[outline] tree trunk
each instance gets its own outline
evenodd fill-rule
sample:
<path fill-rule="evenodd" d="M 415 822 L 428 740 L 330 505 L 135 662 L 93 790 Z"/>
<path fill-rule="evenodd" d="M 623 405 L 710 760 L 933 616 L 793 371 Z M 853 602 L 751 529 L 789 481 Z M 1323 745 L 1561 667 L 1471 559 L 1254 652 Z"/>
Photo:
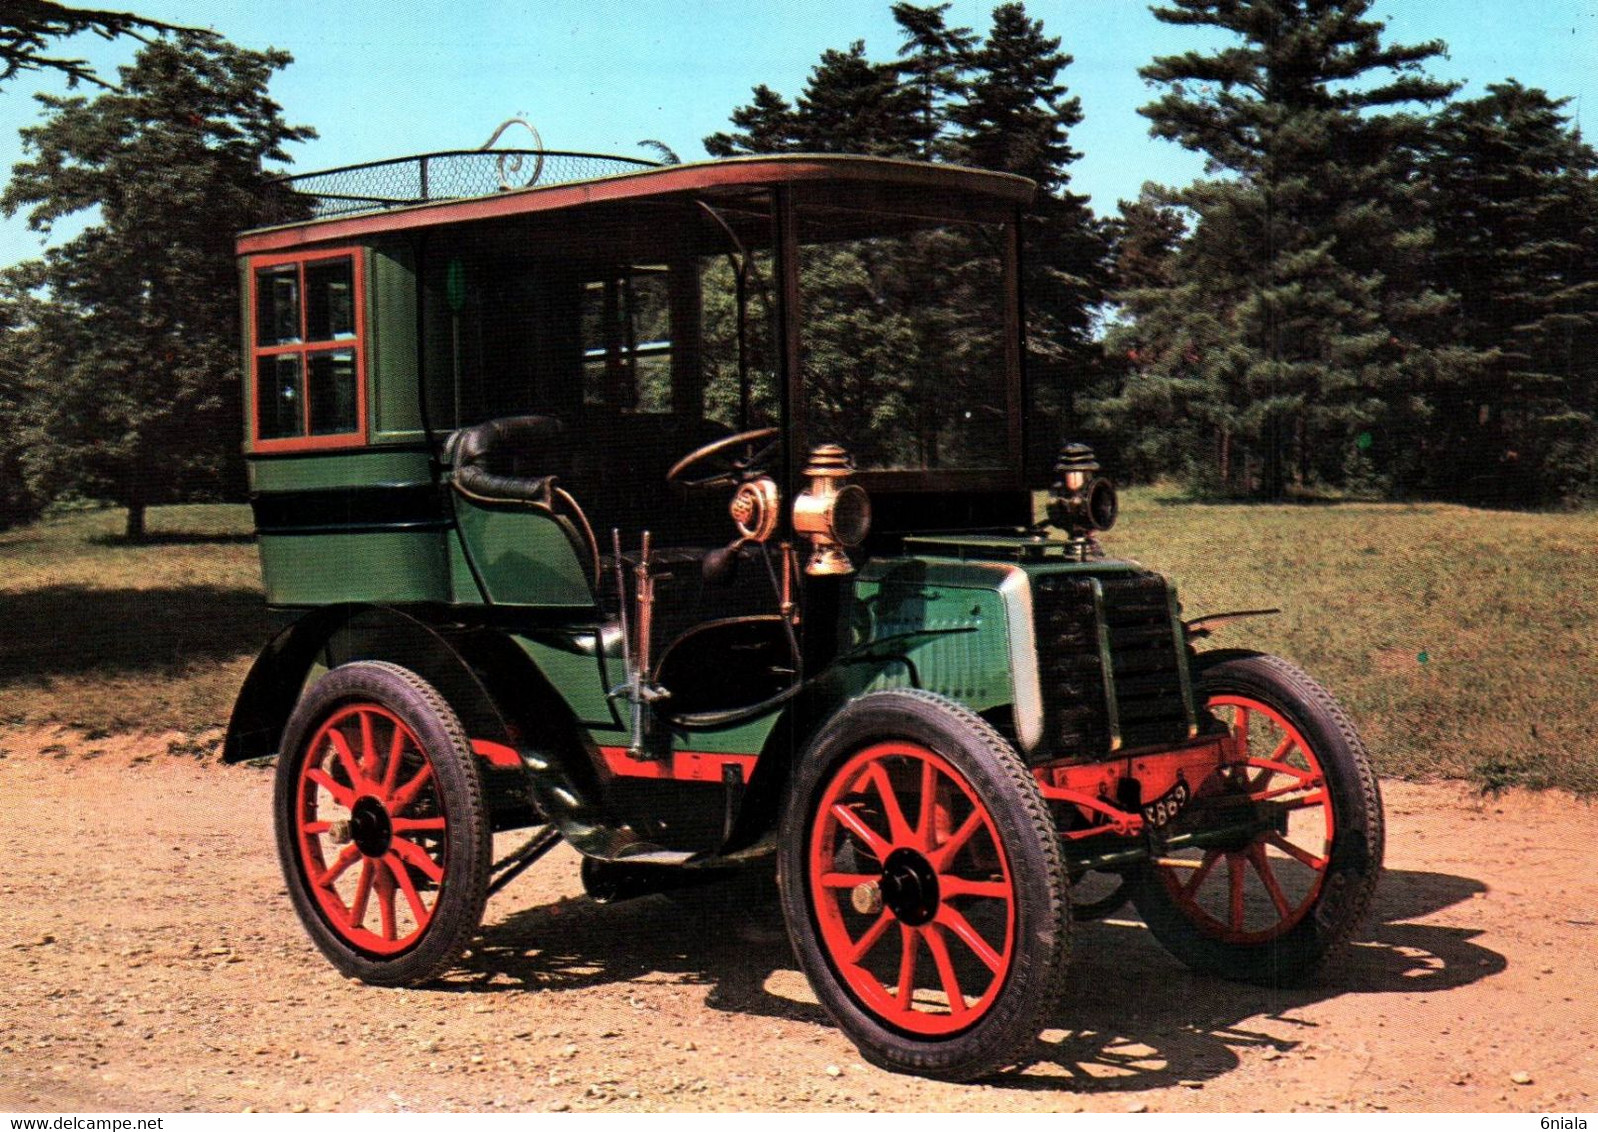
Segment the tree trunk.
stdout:
<path fill-rule="evenodd" d="M 1298 488 L 1304 489 L 1309 481 L 1310 456 L 1307 417 L 1307 413 L 1301 410 L 1297 416 L 1295 427 L 1296 462 L 1295 483 Z"/>
<path fill-rule="evenodd" d="M 128 505 L 125 538 L 129 543 L 140 543 L 146 540 L 146 505 L 142 502 L 133 502 Z"/>

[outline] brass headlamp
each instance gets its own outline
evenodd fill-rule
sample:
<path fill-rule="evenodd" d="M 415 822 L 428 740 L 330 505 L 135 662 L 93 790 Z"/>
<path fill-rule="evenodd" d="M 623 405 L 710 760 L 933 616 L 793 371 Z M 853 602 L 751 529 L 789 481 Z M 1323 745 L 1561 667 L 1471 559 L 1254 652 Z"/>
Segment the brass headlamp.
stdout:
<path fill-rule="evenodd" d="M 807 537 L 813 546 L 805 573 L 815 576 L 832 576 L 853 573 L 854 567 L 845 551 L 862 543 L 870 531 L 871 509 L 868 493 L 859 485 L 842 482 L 853 472 L 852 459 L 844 448 L 834 443 L 812 448 L 809 462 L 803 473 L 810 481 L 806 490 L 794 501 L 793 524 L 795 531 Z"/>
<path fill-rule="evenodd" d="M 1062 446 L 1054 469 L 1055 477 L 1047 507 L 1050 523 L 1068 534 L 1072 541 L 1087 547 L 1093 545 L 1092 532 L 1113 528 L 1118 512 L 1118 499 L 1112 480 L 1098 475 L 1100 467 L 1091 448 L 1084 444 L 1073 443 Z"/>

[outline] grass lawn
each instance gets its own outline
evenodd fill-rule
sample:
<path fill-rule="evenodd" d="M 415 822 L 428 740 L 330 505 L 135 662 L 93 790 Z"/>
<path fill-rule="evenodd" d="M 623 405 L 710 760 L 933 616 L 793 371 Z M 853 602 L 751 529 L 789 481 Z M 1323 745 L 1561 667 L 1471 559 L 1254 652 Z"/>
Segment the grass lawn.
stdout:
<path fill-rule="evenodd" d="M 131 547 L 120 539 L 125 519 L 122 510 L 73 511 L 0 535 L 0 723 L 64 723 L 96 736 L 127 730 L 200 732 L 225 726 L 237 690 L 268 632 L 248 506 L 156 507 L 149 512 L 150 543 Z"/>
<path fill-rule="evenodd" d="M 1326 683 L 1352 711 L 1383 773 L 1410 777 L 1459 776 L 1488 785 L 1562 786 L 1583 793 L 1598 793 L 1598 742 L 1590 729 L 1598 701 L 1598 514 L 1515 514 L 1441 505 L 1203 505 L 1174 500 L 1157 488 L 1127 492 L 1119 525 L 1103 539 L 1111 553 L 1130 556 L 1177 579 L 1188 617 L 1237 608 L 1282 607 L 1282 615 L 1223 626 L 1209 642 L 1214 647 L 1252 647 L 1289 656 Z M 121 511 L 70 512 L 0 536 L 0 723 L 72 725 L 93 735 L 132 729 L 202 732 L 225 725 L 236 691 L 267 632 L 248 509 L 240 505 L 153 508 L 149 546 L 123 545 Z"/>
<path fill-rule="evenodd" d="M 1496 785 L 1560 786 L 1583 793 L 1598 793 L 1598 562 L 1598 513 L 1536 514 L 1483 511 L 1445 504 L 1201 505 L 1175 500 L 1156 488 L 1128 492 L 1118 526 L 1103 538 L 1107 549 L 1168 573 L 1177 581 L 1187 617 L 1233 609 L 1280 606 L 1278 616 L 1236 622 L 1217 630 L 1209 646 L 1256 648 L 1293 658 L 1332 690 L 1352 713 L 1382 773 L 1409 777 L 1454 776 Z"/>

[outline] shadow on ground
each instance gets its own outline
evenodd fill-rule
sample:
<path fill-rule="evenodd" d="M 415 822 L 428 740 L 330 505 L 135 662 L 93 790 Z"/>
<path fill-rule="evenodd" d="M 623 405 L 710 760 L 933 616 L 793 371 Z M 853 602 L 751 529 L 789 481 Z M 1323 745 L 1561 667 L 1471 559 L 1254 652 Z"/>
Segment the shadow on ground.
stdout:
<path fill-rule="evenodd" d="M 269 633 L 265 606 L 258 590 L 201 585 L 147 589 L 114 589 L 58 584 L 17 593 L 0 593 L 0 687 L 52 677 L 90 673 L 113 674 L 180 672 L 197 662 L 231 659 L 256 652 Z"/>
<path fill-rule="evenodd" d="M 1242 1048 L 1270 1046 L 1286 1052 L 1301 1043 L 1247 1028 L 1246 1021 L 1263 1016 L 1289 1025 L 1310 1026 L 1294 1014 L 1307 1005 L 1339 996 L 1449 991 L 1506 969 L 1505 957 L 1474 942 L 1475 930 L 1406 922 L 1469 899 L 1486 888 L 1473 878 L 1394 869 L 1386 873 L 1370 919 L 1347 953 L 1307 988 L 1267 988 L 1234 984 L 1189 972 L 1159 946 L 1140 925 L 1126 921 L 1079 925 L 1069 987 L 1052 1024 L 1033 1048 L 1025 1073 L 1003 1072 L 990 1082 L 1001 1087 L 1099 1092 L 1145 1089 L 1213 1079 L 1238 1066 Z M 830 1020 L 794 972 L 796 965 L 775 913 L 732 909 L 707 913 L 703 906 L 650 897 L 611 906 L 578 897 L 518 912 L 488 928 L 463 978 L 445 985 L 453 991 L 491 990 L 509 984 L 555 992 L 663 974 L 679 985 L 704 985 L 707 1005 L 719 1009 L 831 1026 Z"/>

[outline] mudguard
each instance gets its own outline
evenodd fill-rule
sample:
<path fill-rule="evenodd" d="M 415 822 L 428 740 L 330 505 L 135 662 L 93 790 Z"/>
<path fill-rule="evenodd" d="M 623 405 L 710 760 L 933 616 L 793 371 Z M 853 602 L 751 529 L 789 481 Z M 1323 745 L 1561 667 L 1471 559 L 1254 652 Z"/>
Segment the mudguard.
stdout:
<path fill-rule="evenodd" d="M 340 605 L 317 608 L 280 633 L 259 655 L 238 695 L 226 737 L 223 758 L 227 762 L 274 755 L 309 674 L 318 662 L 331 666 L 361 659 L 389 660 L 411 669 L 433 684 L 456 712 L 480 754 L 497 748 L 513 751 L 520 765 L 505 771 L 487 765 L 484 772 L 495 777 L 511 776 L 531 808 L 533 820 L 548 821 L 582 854 L 599 859 L 668 865 L 700 864 L 705 855 L 664 849 L 649 842 L 610 813 L 596 769 L 597 761 L 569 708 L 526 653 L 505 633 L 492 629 L 433 623 L 410 611 L 372 605 Z M 759 836 L 775 809 L 776 781 L 757 793 L 765 819 L 735 839 L 746 842 Z"/>

